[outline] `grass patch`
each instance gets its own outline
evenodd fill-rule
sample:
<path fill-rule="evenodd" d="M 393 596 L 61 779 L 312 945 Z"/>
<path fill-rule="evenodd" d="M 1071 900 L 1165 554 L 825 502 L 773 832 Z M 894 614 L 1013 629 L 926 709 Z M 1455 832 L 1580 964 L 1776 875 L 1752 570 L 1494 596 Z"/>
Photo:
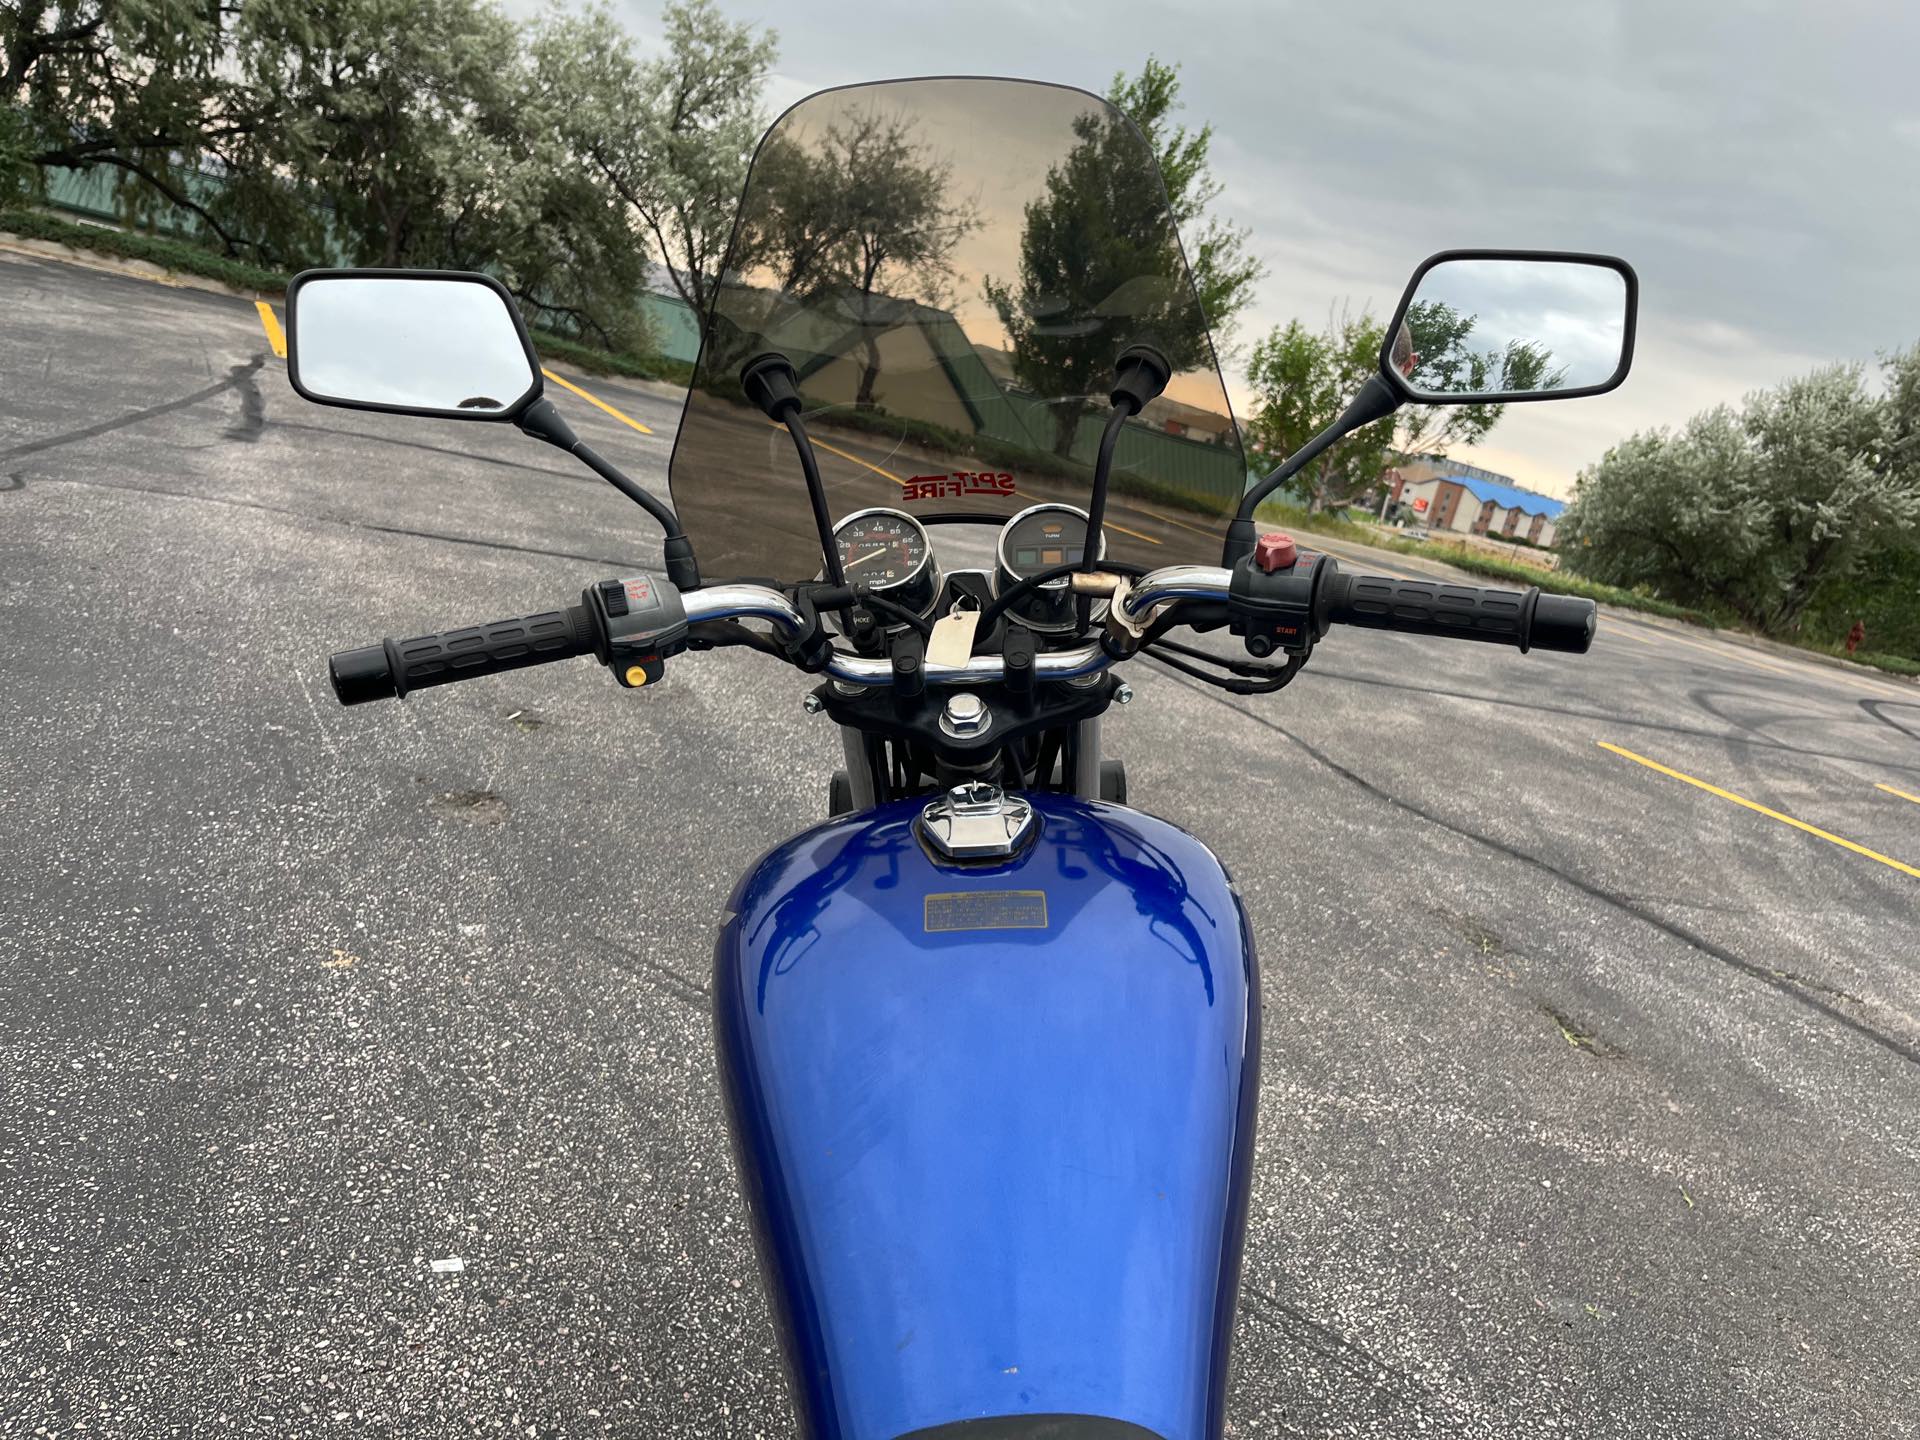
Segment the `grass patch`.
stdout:
<path fill-rule="evenodd" d="M 684 386 L 690 382 L 693 366 L 664 356 L 638 357 L 595 348 L 547 331 L 533 329 L 532 334 L 536 348 L 543 358 L 562 360 L 582 370 L 601 375 L 666 381 Z"/>
<path fill-rule="evenodd" d="M 0 208 L 0 230 L 25 238 L 62 244 L 71 248 L 119 258 L 147 261 L 171 272 L 219 281 L 241 290 L 283 298 L 292 274 L 239 261 L 189 241 L 147 233 L 72 222 L 37 209 Z M 605 351 L 547 331 L 533 330 L 535 346 L 543 357 L 560 360 L 594 374 L 687 383 L 691 378 L 692 365 L 661 356 L 640 357 Z"/>
<path fill-rule="evenodd" d="M 1906 657 L 1876 652 L 1857 652 L 1849 657 L 1842 646 L 1789 641 L 1804 650 L 1848 660 L 1853 663 L 1868 666 L 1892 674 L 1907 677 L 1920 677 L 1920 660 Z"/>
<path fill-rule="evenodd" d="M 22 237 L 61 244 L 109 256 L 147 261 L 172 271 L 220 281 L 242 290 L 282 293 L 291 277 L 285 273 L 237 260 L 188 241 L 153 234 L 74 223 L 35 209 L 0 208 L 0 230 Z"/>
<path fill-rule="evenodd" d="M 1422 557 L 1481 577 L 1520 586 L 1537 585 L 1543 592 L 1570 595 L 1622 608 L 1659 615 L 1710 628 L 1718 628 L 1717 620 L 1706 613 L 1633 591 L 1597 583 L 1558 571 L 1492 555 L 1440 540 L 1417 542 L 1382 537 L 1375 529 L 1326 513 L 1309 514 L 1304 506 L 1288 502 L 1270 501 L 1260 506 L 1257 518 L 1399 554 Z"/>
<path fill-rule="evenodd" d="M 1423 553 L 1469 573 L 1523 585 L 1538 585 L 1543 592 L 1570 595 L 1621 608 L 1663 616 L 1711 629 L 1719 627 L 1719 622 L 1709 614 L 1651 596 L 1516 562 L 1448 546 L 1436 555 L 1431 546 L 1421 547 L 1405 546 L 1408 553 Z"/>

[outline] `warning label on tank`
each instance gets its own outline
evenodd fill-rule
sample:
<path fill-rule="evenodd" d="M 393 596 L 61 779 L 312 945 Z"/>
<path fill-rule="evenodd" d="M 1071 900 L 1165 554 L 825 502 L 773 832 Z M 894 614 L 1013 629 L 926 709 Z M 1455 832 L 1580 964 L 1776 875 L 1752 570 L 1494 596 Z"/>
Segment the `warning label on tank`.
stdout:
<path fill-rule="evenodd" d="M 1048 927 L 1046 892 L 1037 889 L 931 893 L 924 898 L 924 931 L 929 932 L 1017 929 L 1044 929 Z"/>

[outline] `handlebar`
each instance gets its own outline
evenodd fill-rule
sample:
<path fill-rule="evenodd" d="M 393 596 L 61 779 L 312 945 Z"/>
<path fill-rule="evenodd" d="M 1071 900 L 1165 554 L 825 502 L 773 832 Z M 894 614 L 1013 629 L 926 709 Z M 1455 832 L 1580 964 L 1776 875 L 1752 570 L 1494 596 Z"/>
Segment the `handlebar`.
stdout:
<path fill-rule="evenodd" d="M 1565 596 L 1345 573 L 1328 557 L 1314 556 L 1292 573 L 1264 575 L 1244 559 L 1236 569 L 1181 565 L 1156 570 L 1115 591 L 1112 607 L 1116 630 L 1137 639 L 1167 606 L 1197 602 L 1235 613 L 1235 632 L 1252 636 L 1279 635 L 1288 649 L 1306 649 L 1334 623 L 1583 654 L 1592 642 L 1597 616 L 1592 602 Z M 396 697 L 437 684 L 593 654 L 632 684 L 644 683 L 692 624 L 748 619 L 769 624 L 783 642 L 798 642 L 813 628 L 790 594 L 756 583 L 722 583 L 683 593 L 652 576 L 589 585 L 580 604 L 531 616 L 339 652 L 329 661 L 333 688 L 343 705 Z M 1036 681 L 1064 681 L 1099 673 L 1120 658 L 1097 640 L 1033 656 Z M 924 663 L 925 685 L 980 687 L 1005 680 L 1004 658 L 988 653 L 957 663 Z M 826 675 L 850 686 L 887 687 L 896 679 L 891 660 L 829 649 L 823 658 Z M 645 676 L 626 666 L 629 660 L 645 662 Z"/>

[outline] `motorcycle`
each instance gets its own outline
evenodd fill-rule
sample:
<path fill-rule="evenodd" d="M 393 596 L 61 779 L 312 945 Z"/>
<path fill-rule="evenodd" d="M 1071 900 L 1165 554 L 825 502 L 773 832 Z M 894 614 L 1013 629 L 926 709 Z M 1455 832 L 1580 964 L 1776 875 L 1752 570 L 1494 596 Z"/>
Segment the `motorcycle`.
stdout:
<path fill-rule="evenodd" d="M 664 532 L 662 571 L 601 579 L 543 613 L 345 650 L 329 662 L 334 692 L 348 706 L 589 655 L 639 691 L 701 651 L 742 646 L 814 678 L 804 704 L 836 725 L 844 749 L 822 824 L 773 847 L 735 887 L 714 951 L 715 1043 L 737 1164 L 803 1433 L 838 1440 L 1181 1440 L 1221 1436 L 1260 1090 L 1260 978 L 1242 895 L 1207 847 L 1175 826 L 1128 807 L 1124 764 L 1102 752 L 1102 714 L 1132 697 L 1114 669 L 1142 656 L 1243 696 L 1284 689 L 1338 625 L 1581 654 L 1595 635 L 1594 605 L 1569 597 L 1358 574 L 1259 521 L 1258 506 L 1344 435 L 1412 404 L 1503 404 L 1603 393 L 1630 365 L 1638 285 L 1628 264 L 1605 256 L 1508 250 L 1447 250 L 1418 265 L 1388 326 L 1379 366 L 1335 423 L 1253 483 L 1151 146 L 1116 108 L 1084 91 L 1023 81 L 941 78 L 846 87 L 810 97 L 779 117 L 755 154 L 675 441 L 666 504 L 578 438 L 546 397 L 529 332 L 503 284 L 484 274 L 329 269 L 297 276 L 286 301 L 290 380 L 312 402 L 448 420 L 504 422 L 573 455 L 648 511 Z M 1215 649 L 1174 640 L 1174 629 L 1216 636 Z"/>

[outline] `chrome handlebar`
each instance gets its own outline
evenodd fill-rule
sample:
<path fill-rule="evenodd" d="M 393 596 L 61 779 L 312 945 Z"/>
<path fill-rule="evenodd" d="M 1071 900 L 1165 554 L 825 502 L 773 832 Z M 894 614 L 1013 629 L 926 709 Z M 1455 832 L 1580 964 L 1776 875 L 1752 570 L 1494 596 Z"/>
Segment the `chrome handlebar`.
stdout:
<path fill-rule="evenodd" d="M 1162 605 L 1178 600 L 1226 601 L 1232 573 L 1224 568 L 1181 565 L 1155 570 L 1116 594 L 1114 606 L 1125 628 L 1138 631 Z M 754 584 L 719 584 L 682 594 L 687 622 L 746 620 L 769 623 L 790 641 L 807 627 L 794 601 L 780 591 Z M 1036 678 L 1043 681 L 1063 681 L 1099 673 L 1114 661 L 1097 640 L 1070 649 L 1039 653 L 1035 658 Z M 924 683 L 935 686 L 969 686 L 995 683 L 1004 680 L 1004 661 L 997 655 L 976 655 L 958 664 L 926 663 Z M 892 664 L 887 658 L 858 656 L 837 649 L 831 650 L 825 672 L 833 679 L 860 686 L 883 687 L 893 684 Z"/>

